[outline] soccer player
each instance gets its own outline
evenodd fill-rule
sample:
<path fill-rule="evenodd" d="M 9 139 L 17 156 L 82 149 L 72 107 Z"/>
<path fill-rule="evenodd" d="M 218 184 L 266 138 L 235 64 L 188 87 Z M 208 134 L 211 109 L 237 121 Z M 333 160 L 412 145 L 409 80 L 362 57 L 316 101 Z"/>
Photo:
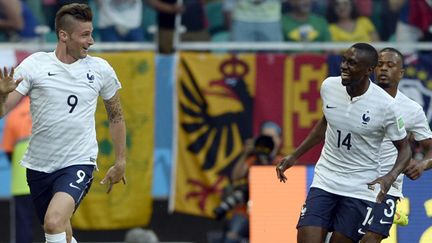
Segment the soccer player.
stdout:
<path fill-rule="evenodd" d="M 112 67 L 104 59 L 88 56 L 89 47 L 95 43 L 92 37 L 92 11 L 86 4 L 71 4 L 63 6 L 57 13 L 55 23 L 58 42 L 55 51 L 50 53 L 38 52 L 31 55 L 18 66 L 14 75 L 14 68 L 10 72 L 5 68 L 0 73 L 0 115 L 6 114 L 25 96 L 29 96 L 31 101 L 32 131 L 28 149 L 21 163 L 27 170 L 27 179 L 34 204 L 39 218 L 42 222 L 47 243 L 77 242 L 72 236 L 70 219 L 92 183 L 98 151 L 95 127 L 95 113 L 98 96 L 102 97 L 107 112 L 115 153 L 115 164 L 110 167 L 101 183 L 108 185 L 107 193 L 111 190 L 113 185 L 121 181 L 125 182 L 126 152 L 125 134 L 126 130 L 119 97 L 117 92 L 121 85 Z"/>
<path fill-rule="evenodd" d="M 429 126 L 428 121 L 422 107 L 417 103 L 410 99 L 398 90 L 398 85 L 404 74 L 404 70 L 403 66 L 404 62 L 403 55 L 397 50 L 393 48 L 385 48 L 379 52 L 378 66 L 375 70 L 377 84 L 395 99 L 396 105 L 400 111 L 405 123 L 405 128 L 408 133 L 413 135 L 414 138 L 426 152 L 424 160 L 426 161 L 432 157 L 432 133 Z M 403 174 L 401 174 L 392 186 L 382 203 L 376 204 L 373 213 L 373 219 L 365 236 L 363 237 L 362 242 L 381 242 L 382 239 L 389 236 L 389 231 L 392 225 L 398 199 L 403 196 L 402 192 Z M 382 143 L 380 152 L 381 174 L 387 173 L 392 167 L 397 155 L 397 151 L 387 136 Z M 412 160 L 407 169 L 414 166 L 424 164 L 424 162 L 419 162 Z"/>
<path fill-rule="evenodd" d="M 290 155 L 281 160 L 276 168 L 277 176 L 284 183 L 287 179 L 283 172 L 294 165 L 297 159 L 315 145 L 324 139 L 325 143 L 315 169 L 315 175 L 305 203 L 302 209 L 297 227 L 298 231 L 298 243 L 320 243 L 324 241 L 328 231 L 333 231 L 330 242 L 358 242 L 366 231 L 365 227 L 376 201 L 380 202 L 398 176 L 405 168 L 409 162 L 411 152 L 405 130 L 403 120 L 398 111 L 393 98 L 369 79 L 377 64 L 378 54 L 371 45 L 364 43 L 356 43 L 343 53 L 341 65 L 341 77 L 328 77 L 322 84 L 320 93 L 322 98 L 324 115 L 299 147 Z M 393 168 L 383 176 L 379 177 L 379 149 L 384 136 L 390 137 L 399 154 Z"/>

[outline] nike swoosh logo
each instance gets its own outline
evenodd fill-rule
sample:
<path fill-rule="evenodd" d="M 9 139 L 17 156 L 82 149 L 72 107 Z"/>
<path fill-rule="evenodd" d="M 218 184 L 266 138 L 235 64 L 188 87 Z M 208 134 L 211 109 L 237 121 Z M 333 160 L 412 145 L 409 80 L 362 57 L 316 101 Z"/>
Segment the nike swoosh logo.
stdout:
<path fill-rule="evenodd" d="M 326 105 L 326 108 L 331 109 L 335 108 L 337 107 L 333 106 Z"/>
<path fill-rule="evenodd" d="M 54 73 L 48 72 L 48 76 L 54 76 L 58 74 Z"/>
<path fill-rule="evenodd" d="M 72 183 L 70 183 L 69 186 L 76 189 L 80 190 L 82 189 Z"/>
<path fill-rule="evenodd" d="M 383 221 L 381 218 L 380 223 L 381 224 L 393 224 L 393 222 Z"/>
<path fill-rule="evenodd" d="M 359 230 L 358 228 L 358 233 L 361 234 L 365 235 L 364 234 L 366 233 L 362 231 L 362 228 L 360 228 Z"/>

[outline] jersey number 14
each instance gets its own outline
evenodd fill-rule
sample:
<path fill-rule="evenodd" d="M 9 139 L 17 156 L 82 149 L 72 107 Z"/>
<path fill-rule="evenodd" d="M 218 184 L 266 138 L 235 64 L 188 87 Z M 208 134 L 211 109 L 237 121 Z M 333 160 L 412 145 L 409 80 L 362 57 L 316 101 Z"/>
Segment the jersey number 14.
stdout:
<path fill-rule="evenodd" d="M 350 149 L 352 145 L 351 144 L 351 133 L 349 133 L 342 139 L 342 132 L 339 130 L 337 130 L 338 135 L 337 146 L 339 149 L 342 146 L 346 146 L 347 150 L 351 150 Z M 342 142 L 340 141 L 342 140 Z"/>

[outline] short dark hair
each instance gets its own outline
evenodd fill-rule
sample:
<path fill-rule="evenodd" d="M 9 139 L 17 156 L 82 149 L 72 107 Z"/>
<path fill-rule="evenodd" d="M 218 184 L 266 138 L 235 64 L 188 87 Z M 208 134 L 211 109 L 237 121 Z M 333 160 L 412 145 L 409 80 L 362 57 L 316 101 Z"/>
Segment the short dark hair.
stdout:
<path fill-rule="evenodd" d="M 402 53 L 398 50 L 394 48 L 390 47 L 386 47 L 382 49 L 379 53 L 387 52 L 391 52 L 397 54 L 400 58 L 402 66 L 403 68 L 404 66 L 404 57 Z"/>
<path fill-rule="evenodd" d="M 61 7 L 56 14 L 55 21 L 55 30 L 58 38 L 58 34 L 61 29 L 65 30 L 70 29 L 71 24 L 71 20 L 76 20 L 84 22 L 92 22 L 93 15 L 90 7 L 86 4 L 72 3 L 73 4 L 68 4 Z"/>
<path fill-rule="evenodd" d="M 367 59 L 369 63 L 367 64 L 371 65 L 369 66 L 374 68 L 377 66 L 378 60 L 378 53 L 375 48 L 371 45 L 367 43 L 357 43 L 351 46 L 354 48 L 363 52 L 367 55 L 368 58 Z"/>

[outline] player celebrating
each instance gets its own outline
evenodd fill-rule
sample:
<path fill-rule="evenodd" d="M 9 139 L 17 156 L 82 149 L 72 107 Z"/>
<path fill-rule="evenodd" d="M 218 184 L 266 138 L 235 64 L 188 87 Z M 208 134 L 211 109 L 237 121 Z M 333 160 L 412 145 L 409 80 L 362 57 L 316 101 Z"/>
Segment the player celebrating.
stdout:
<path fill-rule="evenodd" d="M 279 180 L 286 182 L 284 171 L 294 165 L 297 159 L 315 145 L 324 139 L 325 143 L 315 169 L 315 175 L 298 223 L 298 243 L 320 243 L 324 241 L 328 231 L 333 231 L 331 242 L 358 242 L 365 233 L 365 227 L 376 201 L 380 202 L 398 176 L 405 168 L 409 161 L 411 152 L 405 130 L 403 120 L 400 116 L 395 104 L 394 99 L 383 90 L 368 79 L 377 64 L 378 55 L 376 51 L 370 44 L 358 43 L 350 47 L 343 55 L 341 66 L 341 77 L 330 77 L 324 80 L 320 91 L 323 102 L 324 115 L 301 145 L 290 155 L 281 160 L 276 169 Z M 386 175 L 379 177 L 379 148 L 384 136 L 390 137 L 398 151 L 398 156 L 393 168 Z"/>
<path fill-rule="evenodd" d="M 432 157 L 432 134 L 426 117 L 422 107 L 417 103 L 410 99 L 398 90 L 398 85 L 404 74 L 403 63 L 404 65 L 403 55 L 397 50 L 393 48 L 385 48 L 379 52 L 378 64 L 375 71 L 377 80 L 377 84 L 395 98 L 396 105 L 401 112 L 404 119 L 406 131 L 413 135 L 414 139 L 427 151 L 425 158 L 425 162 Z M 376 204 L 373 213 L 374 217 L 366 235 L 363 237 L 362 242 L 381 242 L 382 239 L 388 237 L 395 213 L 397 200 L 402 197 L 402 192 L 403 174 L 401 174 L 392 186 L 382 203 Z M 397 156 L 397 151 L 387 136 L 382 143 L 380 152 L 381 174 L 387 173 L 392 167 Z M 421 165 L 423 162 L 412 161 L 407 169 L 418 164 Z"/>
<path fill-rule="evenodd" d="M 88 56 L 89 47 L 94 44 L 91 9 L 86 4 L 71 4 L 63 6 L 57 13 L 55 23 L 58 42 L 55 51 L 48 53 L 40 52 L 32 54 L 19 65 L 14 76 L 14 69 L 9 73 L 5 67 L 0 73 L 0 114 L 4 115 L 10 110 L 25 96 L 29 96 L 31 101 L 32 131 L 28 149 L 21 163 L 27 170 L 27 179 L 38 216 L 43 225 L 47 243 L 77 242 L 72 236 L 70 219 L 92 183 L 98 150 L 95 127 L 95 113 L 98 96 L 102 96 L 107 113 L 116 156 L 114 165 L 110 168 L 101 183 L 108 183 L 108 193 L 113 185 L 124 179 L 126 163 L 125 126 L 119 97 L 117 91 L 121 86 L 113 69 L 104 59 Z"/>

